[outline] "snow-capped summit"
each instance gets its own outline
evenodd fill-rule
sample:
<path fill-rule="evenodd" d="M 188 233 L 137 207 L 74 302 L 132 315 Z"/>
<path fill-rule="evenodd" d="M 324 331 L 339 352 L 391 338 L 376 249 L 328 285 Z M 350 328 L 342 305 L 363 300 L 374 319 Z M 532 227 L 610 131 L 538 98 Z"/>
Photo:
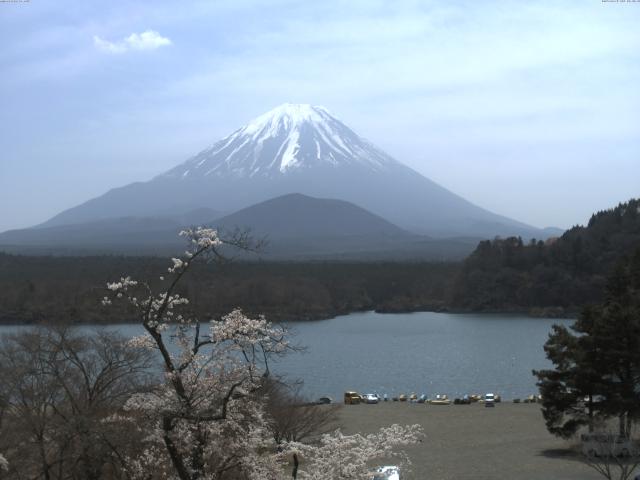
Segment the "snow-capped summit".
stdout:
<path fill-rule="evenodd" d="M 546 238 L 543 231 L 482 209 L 439 185 L 386 154 L 362 138 L 322 107 L 300 104 L 284 104 L 256 118 L 243 127 L 167 172 L 145 182 L 138 182 L 113 189 L 103 195 L 60 213 L 42 225 L 50 227 L 124 217 L 164 217 L 206 208 L 229 213 L 281 196 L 296 193 L 323 199 L 335 199 L 350 202 L 408 231 L 442 237 L 448 236 L 483 237 L 518 235 L 525 237 Z"/>
<path fill-rule="evenodd" d="M 269 133 L 273 134 L 280 128 L 290 129 L 300 127 L 301 124 L 308 122 L 323 123 L 327 118 L 334 119 L 324 106 L 313 106 L 309 104 L 297 104 L 285 103 L 259 116 L 250 122 L 243 128 L 244 132 L 249 134 L 262 131 L 267 127 Z"/>
<path fill-rule="evenodd" d="M 272 177 L 298 170 L 319 167 L 356 166 L 372 171 L 380 171 L 397 162 L 362 138 L 333 116 L 324 107 L 305 104 L 286 104 L 279 106 L 253 120 L 243 127 L 163 175 L 188 179 L 211 176 L 256 177 Z"/>

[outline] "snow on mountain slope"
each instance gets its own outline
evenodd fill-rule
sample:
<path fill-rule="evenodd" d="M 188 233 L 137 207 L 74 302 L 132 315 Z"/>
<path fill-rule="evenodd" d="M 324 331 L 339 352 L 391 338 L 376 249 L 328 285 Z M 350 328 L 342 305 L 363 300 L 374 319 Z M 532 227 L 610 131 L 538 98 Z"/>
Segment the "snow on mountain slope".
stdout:
<path fill-rule="evenodd" d="M 486 237 L 520 235 L 526 238 L 547 238 L 545 232 L 512 219 L 498 215 L 473 204 L 392 158 L 359 136 L 322 107 L 308 105 L 284 104 L 256 118 L 240 129 L 172 169 L 146 182 L 139 182 L 112 189 L 105 194 L 62 212 L 40 226 L 48 227 L 130 216 L 141 217 L 175 215 L 205 207 L 220 211 L 231 212 L 283 195 L 298 193 L 319 198 L 348 201 L 406 230 L 435 237 Z"/>
<path fill-rule="evenodd" d="M 399 163 L 363 139 L 334 117 L 323 107 L 304 104 L 284 104 L 254 119 L 254 120 L 162 176 L 189 179 L 196 177 L 218 176 L 251 177 L 271 177 L 302 169 L 324 166 L 338 168 L 342 166 L 356 166 L 372 171 L 381 171 Z"/>

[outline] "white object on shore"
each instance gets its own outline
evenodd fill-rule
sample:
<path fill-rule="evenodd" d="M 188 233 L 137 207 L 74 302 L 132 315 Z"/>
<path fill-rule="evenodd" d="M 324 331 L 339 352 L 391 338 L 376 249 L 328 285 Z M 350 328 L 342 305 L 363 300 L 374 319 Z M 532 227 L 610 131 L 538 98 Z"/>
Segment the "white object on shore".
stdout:
<path fill-rule="evenodd" d="M 485 407 L 495 407 L 495 403 L 496 397 L 495 399 L 495 394 L 491 393 L 487 393 L 486 395 L 485 393 L 484 399 Z"/>
<path fill-rule="evenodd" d="M 400 480 L 400 468 L 397 466 L 383 466 L 377 468 L 371 480 Z"/>

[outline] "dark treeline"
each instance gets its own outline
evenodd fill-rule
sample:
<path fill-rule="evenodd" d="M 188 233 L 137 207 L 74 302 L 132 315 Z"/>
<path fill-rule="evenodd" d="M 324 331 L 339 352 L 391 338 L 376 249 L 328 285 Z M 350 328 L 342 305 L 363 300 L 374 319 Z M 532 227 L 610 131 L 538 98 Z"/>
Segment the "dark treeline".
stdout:
<path fill-rule="evenodd" d="M 388 312 L 431 310 L 524 312 L 536 315 L 565 315 L 577 313 L 584 305 L 601 302 L 607 277 L 617 261 L 640 247 L 640 200 L 631 200 L 612 209 L 594 214 L 586 227 L 573 227 L 557 240 L 524 242 L 520 237 L 481 241 L 475 252 L 462 263 L 413 262 L 237 262 L 213 265 L 197 265 L 181 292 L 191 298 L 195 313 L 222 315 L 239 306 L 250 314 L 264 314 L 273 321 L 320 319 L 356 311 L 373 310 Z M 0 253 L 0 323 L 37 323 L 46 322 L 99 323 L 124 322 L 134 320 L 132 311 L 103 308 L 99 301 L 104 294 L 105 281 L 116 281 L 122 276 L 160 280 L 168 266 L 164 258 L 115 256 L 59 257 L 16 256 Z"/>
<path fill-rule="evenodd" d="M 625 256 L 630 255 L 640 246 L 640 200 L 631 200 L 614 208 L 594 214 L 586 227 L 577 226 L 569 230 L 560 238 L 544 242 L 533 240 L 525 244 L 520 238 L 499 239 L 481 242 L 474 253 L 465 261 L 456 282 L 453 294 L 453 305 L 458 308 L 477 311 L 537 311 L 541 314 L 564 314 L 578 311 L 585 304 L 602 302 L 606 279 L 617 261 Z"/>
<path fill-rule="evenodd" d="M 181 292 L 189 296 L 195 313 L 221 315 L 239 306 L 249 314 L 264 314 L 273 321 L 318 319 L 355 311 L 373 310 L 386 311 L 442 310 L 449 304 L 453 283 L 460 265 L 456 263 L 340 263 L 319 263 L 235 262 L 226 264 L 197 265 Z M 0 254 L 0 322 L 37 323 L 45 322 L 102 323 L 134 321 L 133 312 L 103 307 L 99 301 L 105 294 L 105 282 L 118 280 L 122 276 L 160 280 L 169 266 L 166 259 L 147 257 L 106 256 L 88 257 L 35 257 Z"/>

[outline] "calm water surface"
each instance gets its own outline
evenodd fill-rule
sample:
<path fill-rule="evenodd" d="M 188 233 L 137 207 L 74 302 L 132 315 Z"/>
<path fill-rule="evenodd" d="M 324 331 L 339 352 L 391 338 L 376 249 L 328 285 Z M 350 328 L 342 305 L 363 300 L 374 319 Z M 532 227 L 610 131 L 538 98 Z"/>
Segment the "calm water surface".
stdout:
<path fill-rule="evenodd" d="M 296 378 L 304 378 L 306 391 L 311 395 L 327 394 L 338 398 L 346 390 L 387 393 L 391 396 L 401 393 L 425 393 L 431 396 L 437 393 L 445 393 L 452 397 L 470 393 L 496 392 L 507 398 L 522 397 L 536 392 L 535 380 L 530 371 L 549 366 L 542 348 L 554 323 L 571 324 L 571 320 L 530 318 L 524 316 L 485 314 L 452 314 L 425 312 L 406 314 L 380 314 L 369 312 L 343 316 L 319 322 L 290 324 L 300 342 L 308 347 L 308 353 L 284 358 L 274 368 Z"/>
<path fill-rule="evenodd" d="M 390 396 L 412 392 L 429 394 L 445 393 L 452 397 L 470 393 L 496 392 L 507 398 L 522 397 L 536 392 L 535 381 L 530 370 L 548 367 L 542 347 L 554 323 L 569 325 L 572 320 L 544 319 L 504 314 L 455 314 L 424 312 L 405 314 L 380 314 L 367 311 L 320 321 L 286 324 L 295 334 L 295 343 L 306 346 L 306 353 L 291 355 L 279 360 L 272 366 L 272 370 L 291 379 L 304 379 L 304 392 L 312 398 L 327 394 L 338 400 L 345 390 L 386 393 Z M 138 335 L 143 331 L 139 325 L 115 325 L 110 327 L 128 336 Z M 0 333 L 14 331 L 22 327 L 0 327 Z"/>

